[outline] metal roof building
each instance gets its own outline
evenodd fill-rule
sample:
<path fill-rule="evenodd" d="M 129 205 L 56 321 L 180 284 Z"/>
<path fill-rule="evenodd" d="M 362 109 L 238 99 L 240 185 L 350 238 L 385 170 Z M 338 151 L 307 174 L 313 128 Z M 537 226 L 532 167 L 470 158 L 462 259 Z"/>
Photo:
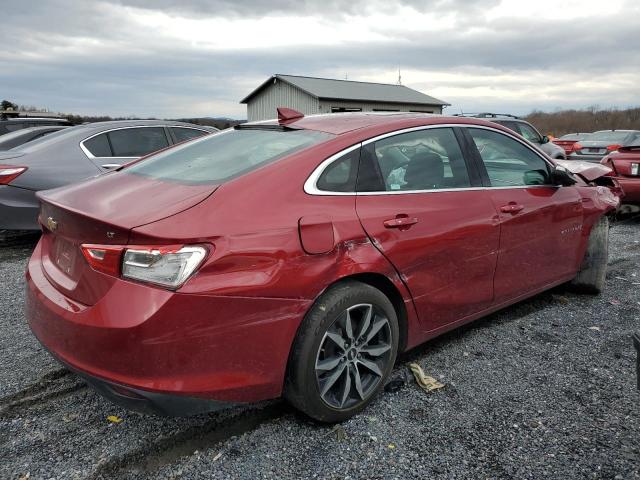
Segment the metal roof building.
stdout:
<path fill-rule="evenodd" d="M 247 104 L 248 122 L 275 118 L 276 107 L 288 107 L 306 114 L 364 111 L 387 111 L 433 113 L 442 113 L 442 108 L 450 104 L 402 85 L 386 84 L 276 74 L 268 79 L 240 102 Z"/>

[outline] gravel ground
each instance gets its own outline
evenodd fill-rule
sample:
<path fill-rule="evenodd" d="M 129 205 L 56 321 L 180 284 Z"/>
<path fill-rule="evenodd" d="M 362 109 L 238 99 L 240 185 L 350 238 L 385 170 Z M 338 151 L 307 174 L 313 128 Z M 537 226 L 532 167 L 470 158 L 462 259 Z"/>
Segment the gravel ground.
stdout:
<path fill-rule="evenodd" d="M 396 376 L 412 361 L 420 362 L 426 372 L 446 384 L 446 388 L 427 394 L 411 383 L 393 393 L 384 392 L 364 413 L 336 427 L 315 424 L 280 401 L 185 419 L 168 419 L 130 413 L 108 403 L 52 360 L 31 335 L 23 319 L 23 272 L 31 244 L 0 249 L 0 332 L 0 479 L 35 478 L 248 478 L 640 478 L 640 392 L 636 391 L 635 354 L 630 335 L 640 329 L 640 298 L 636 282 L 640 282 L 640 220 L 632 219 L 616 224 L 611 231 L 610 269 L 606 292 L 599 296 L 578 296 L 559 288 L 521 303 L 419 347 L 398 359 Z M 106 419 L 110 414 L 124 419 L 115 425 Z"/>

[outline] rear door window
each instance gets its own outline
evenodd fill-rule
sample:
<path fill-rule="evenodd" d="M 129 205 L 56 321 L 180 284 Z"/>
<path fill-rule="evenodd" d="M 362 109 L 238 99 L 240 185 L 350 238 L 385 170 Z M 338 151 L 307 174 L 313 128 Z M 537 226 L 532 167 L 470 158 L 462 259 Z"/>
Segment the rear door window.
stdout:
<path fill-rule="evenodd" d="M 167 147 L 169 144 L 163 127 L 136 127 L 114 130 L 108 133 L 109 139 L 114 157 L 139 157 Z"/>
<path fill-rule="evenodd" d="M 382 179 L 382 187 L 384 191 L 440 190 L 445 189 L 470 187 L 471 183 L 463 155 L 452 128 L 434 128 L 396 135 L 375 142 L 374 151 L 374 157 Z M 364 179 L 367 172 L 363 172 Z"/>
<path fill-rule="evenodd" d="M 176 143 L 179 143 L 185 141 L 205 135 L 210 132 L 192 128 L 180 127 L 170 127 L 171 130 L 176 139 Z"/>

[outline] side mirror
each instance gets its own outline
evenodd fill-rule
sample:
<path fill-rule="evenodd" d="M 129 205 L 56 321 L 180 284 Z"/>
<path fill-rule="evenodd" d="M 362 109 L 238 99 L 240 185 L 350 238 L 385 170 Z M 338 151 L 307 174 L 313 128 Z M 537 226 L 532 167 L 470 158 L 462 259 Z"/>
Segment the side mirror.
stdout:
<path fill-rule="evenodd" d="M 551 180 L 552 185 L 569 186 L 573 185 L 577 183 L 577 181 L 571 173 L 563 167 L 559 166 L 556 166 L 551 173 L 550 181 Z"/>
<path fill-rule="evenodd" d="M 545 144 L 550 142 L 550 140 L 548 136 L 544 135 L 541 140 L 541 144 Z"/>

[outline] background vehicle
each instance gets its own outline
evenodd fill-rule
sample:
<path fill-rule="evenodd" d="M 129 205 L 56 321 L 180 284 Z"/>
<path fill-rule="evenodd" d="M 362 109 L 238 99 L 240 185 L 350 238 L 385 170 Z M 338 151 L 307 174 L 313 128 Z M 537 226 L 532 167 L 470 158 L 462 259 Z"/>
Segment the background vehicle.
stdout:
<path fill-rule="evenodd" d="M 535 127 L 528 122 L 516 116 L 508 114 L 482 113 L 477 114 L 463 114 L 462 116 L 477 118 L 482 118 L 487 120 L 504 126 L 518 133 L 531 143 L 535 145 L 552 158 L 557 159 L 565 159 L 566 155 L 563 148 L 549 141 L 548 137 L 540 134 Z"/>
<path fill-rule="evenodd" d="M 632 145 L 620 147 L 618 150 L 607 155 L 601 160 L 601 163 L 612 169 L 616 179 L 621 186 L 624 192 L 623 202 L 628 203 L 640 204 L 640 141 L 636 145 Z"/>
<path fill-rule="evenodd" d="M 176 143 L 218 131 L 214 128 L 170 121 L 147 120 L 129 121 L 100 122 L 72 127 L 46 136 L 14 149 L 0 153 L 0 230 L 38 230 L 37 215 L 39 205 L 34 192 L 57 187 L 91 177 Z"/>
<path fill-rule="evenodd" d="M 71 126 L 71 124 L 68 120 L 60 118 L 48 118 L 26 117 L 16 117 L 14 118 L 7 118 L 0 121 L 0 136 L 12 132 L 22 129 L 41 126 Z"/>
<path fill-rule="evenodd" d="M 573 150 L 573 146 L 576 142 L 586 140 L 591 133 L 571 133 L 562 136 L 558 138 L 553 139 L 552 142 L 557 145 L 564 149 L 566 155 L 569 155 Z"/>
<path fill-rule="evenodd" d="M 479 119 L 403 114 L 348 114 L 305 117 L 289 110 L 280 112 L 281 121 L 247 124 L 167 150 L 88 181 L 41 193 L 43 234 L 28 265 L 26 312 L 33 332 L 56 357 L 86 377 L 104 395 L 131 408 L 183 414 L 285 395 L 294 406 L 321 421 L 340 421 L 362 410 L 383 386 L 398 353 L 469 321 L 561 283 L 572 281 L 576 287 L 596 293 L 602 288 L 607 261 L 608 215 L 619 203 L 607 188 L 596 188 L 591 181 L 611 171 L 602 165 L 592 166 L 587 177 L 573 176 L 512 130 Z"/>
<path fill-rule="evenodd" d="M 54 132 L 61 130 L 69 127 L 63 126 L 41 126 L 39 127 L 31 127 L 22 129 L 0 136 L 0 151 L 3 151 L 11 149 Z"/>
<path fill-rule="evenodd" d="M 571 160 L 579 160 L 595 162 L 600 162 L 603 157 L 609 153 L 616 151 L 621 147 L 636 143 L 640 143 L 640 131 L 634 130 L 601 130 L 593 133 L 587 138 L 574 144 L 572 153 L 567 158 Z"/>

